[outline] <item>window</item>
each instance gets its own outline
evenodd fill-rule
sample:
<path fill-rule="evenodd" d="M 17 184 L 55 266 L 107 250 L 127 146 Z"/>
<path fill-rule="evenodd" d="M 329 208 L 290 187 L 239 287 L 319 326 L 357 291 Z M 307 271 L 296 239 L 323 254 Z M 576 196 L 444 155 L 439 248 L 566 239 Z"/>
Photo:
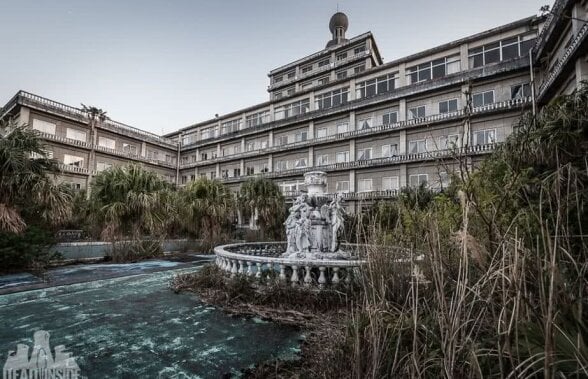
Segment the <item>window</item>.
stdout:
<path fill-rule="evenodd" d="M 359 65 L 354 67 L 354 74 L 357 74 L 365 71 L 366 67 L 365 68 L 365 64 L 361 64 Z"/>
<path fill-rule="evenodd" d="M 494 103 L 494 90 L 490 90 L 492 91 L 489 91 L 473 94 L 472 100 L 473 102 L 473 107 L 479 107 L 487 105 Z"/>
<path fill-rule="evenodd" d="M 345 79 L 347 76 L 347 70 L 341 70 L 343 71 L 339 71 L 336 73 L 336 77 L 339 81 L 339 79 Z"/>
<path fill-rule="evenodd" d="M 524 84 L 520 84 L 512 86 L 511 87 L 511 99 L 518 99 L 527 98 L 531 96 L 531 88 L 529 83 L 522 83 Z"/>
<path fill-rule="evenodd" d="M 158 152 L 156 151 L 148 150 L 147 153 L 147 158 L 153 160 L 157 160 L 158 158 Z"/>
<path fill-rule="evenodd" d="M 33 159 L 53 159 L 53 151 L 49 150 L 45 150 L 44 153 L 44 154 L 33 152 L 30 153 L 30 158 Z"/>
<path fill-rule="evenodd" d="M 342 52 L 344 53 L 340 53 L 336 55 L 336 60 L 339 61 L 343 60 L 347 58 L 347 52 Z"/>
<path fill-rule="evenodd" d="M 278 137 L 278 145 L 280 146 L 287 145 L 288 143 L 288 135 L 283 135 Z"/>
<path fill-rule="evenodd" d="M 265 111 L 257 113 L 246 116 L 246 127 L 248 128 L 263 124 L 269 121 L 269 111 Z"/>
<path fill-rule="evenodd" d="M 246 174 L 247 176 L 254 175 L 255 173 L 255 168 L 253 167 L 246 167 Z"/>
<path fill-rule="evenodd" d="M 321 166 L 328 165 L 329 163 L 329 158 L 328 154 L 324 154 L 322 155 L 318 155 L 317 158 L 317 166 Z"/>
<path fill-rule="evenodd" d="M 528 55 L 529 51 L 534 44 L 535 37 L 532 33 L 528 35 L 522 35 L 508 38 L 500 41 L 494 42 L 475 48 L 469 50 L 469 67 L 474 68 L 506 60 L 514 59 L 520 57 Z"/>
<path fill-rule="evenodd" d="M 194 154 L 190 156 L 191 158 L 191 162 L 193 163 L 197 162 L 197 155 Z"/>
<path fill-rule="evenodd" d="M 457 147 L 458 145 L 459 136 L 456 134 L 452 134 L 454 135 L 443 136 L 439 137 L 439 147 L 438 147 L 440 150 L 453 149 Z"/>
<path fill-rule="evenodd" d="M 426 138 L 421 140 L 409 141 L 409 154 L 414 154 L 425 153 L 427 150 Z"/>
<path fill-rule="evenodd" d="M 214 138 L 216 137 L 218 132 L 218 128 L 217 127 L 213 127 L 211 128 L 207 128 L 202 130 L 201 133 L 201 140 L 210 139 L 210 138 Z"/>
<path fill-rule="evenodd" d="M 396 156 L 398 155 L 398 145 L 396 144 L 392 144 L 388 145 L 384 145 L 381 147 L 382 151 L 382 157 L 384 158 Z"/>
<path fill-rule="evenodd" d="M 240 177 L 241 175 L 240 168 L 234 168 L 233 171 L 233 177 Z"/>
<path fill-rule="evenodd" d="M 115 140 L 108 138 L 99 136 L 98 141 L 98 145 L 103 147 L 111 149 L 115 149 Z"/>
<path fill-rule="evenodd" d="M 208 155 L 205 151 L 204 153 L 201 153 L 201 160 L 206 161 L 204 160 L 208 160 Z"/>
<path fill-rule="evenodd" d="M 329 130 L 325 127 L 326 128 L 319 128 L 317 131 L 317 138 L 322 138 L 327 136 L 327 131 Z"/>
<path fill-rule="evenodd" d="M 246 152 L 250 152 L 255 150 L 255 142 L 253 141 L 251 141 L 246 143 Z"/>
<path fill-rule="evenodd" d="M 487 130 L 483 130 L 474 132 L 473 139 L 474 137 L 473 145 L 481 145 L 492 144 L 496 142 L 496 130 L 494 129 L 485 129 Z"/>
<path fill-rule="evenodd" d="M 260 149 L 264 149 L 268 147 L 268 140 L 261 140 L 259 144 L 260 148 Z"/>
<path fill-rule="evenodd" d="M 359 192 L 363 192 L 372 191 L 372 179 L 360 179 L 358 182 L 358 188 Z"/>
<path fill-rule="evenodd" d="M 451 181 L 451 179 L 447 172 L 443 171 L 441 172 L 439 172 L 439 183 L 441 188 L 446 188 L 450 185 Z"/>
<path fill-rule="evenodd" d="M 229 178 L 229 171 L 225 169 L 221 170 L 221 178 L 225 179 L 228 178 Z"/>
<path fill-rule="evenodd" d="M 460 59 L 459 55 L 455 55 L 438 59 L 407 68 L 407 83 L 412 84 L 434 79 L 441 78 L 447 75 L 459 72 L 461 70 L 460 63 Z"/>
<path fill-rule="evenodd" d="M 278 83 L 283 81 L 283 76 L 274 76 L 274 83 Z"/>
<path fill-rule="evenodd" d="M 85 158 L 76 156 L 65 154 L 64 155 L 63 161 L 65 165 L 69 165 L 79 167 L 83 167 L 84 163 L 84 159 Z"/>
<path fill-rule="evenodd" d="M 357 160 L 367 160 L 372 159 L 372 149 L 370 148 L 365 148 L 367 149 L 362 149 L 358 151 L 358 156 Z"/>
<path fill-rule="evenodd" d="M 375 78 L 367 81 L 357 83 L 356 88 L 356 98 L 363 98 L 370 97 L 392 91 L 395 87 L 396 80 L 398 79 L 398 73 L 394 73 Z"/>
<path fill-rule="evenodd" d="M 426 109 L 424 105 L 422 106 L 420 106 L 412 108 L 409 109 L 409 120 L 414 119 L 420 118 L 424 118 L 426 113 Z"/>
<path fill-rule="evenodd" d="M 44 133 L 55 135 L 56 124 L 49 122 L 37 119 L 33 119 L 33 124 L 32 126 L 34 130 L 37 130 Z"/>
<path fill-rule="evenodd" d="M 317 84 L 318 86 L 328 84 L 329 82 L 329 78 L 330 77 L 327 76 L 317 79 Z"/>
<path fill-rule="evenodd" d="M 359 46 L 354 49 L 354 54 L 356 55 L 361 53 L 365 51 L 366 51 L 366 46 L 364 45 L 360 46 Z"/>
<path fill-rule="evenodd" d="M 287 161 L 278 161 L 276 165 L 276 171 L 281 171 L 288 170 L 289 168 L 289 162 Z"/>
<path fill-rule="evenodd" d="M 190 181 L 195 181 L 196 177 L 193 173 L 191 176 L 190 174 Z"/>
<path fill-rule="evenodd" d="M 308 89 L 313 86 L 312 80 L 308 82 L 302 83 L 301 86 L 301 90 L 305 90 Z"/>
<path fill-rule="evenodd" d="M 124 152 L 131 154 L 136 154 L 137 152 L 137 147 L 134 145 L 132 145 L 127 143 L 123 143 L 122 145 L 123 151 Z"/>
<path fill-rule="evenodd" d="M 295 168 L 302 168 L 307 167 L 306 158 L 300 158 L 295 161 Z"/>
<path fill-rule="evenodd" d="M 297 132 L 295 135 L 295 142 L 302 142 L 307 140 L 307 132 L 305 131 L 301 131 L 303 132 Z"/>
<path fill-rule="evenodd" d="M 181 164 L 184 165 L 188 164 L 188 158 L 187 156 L 183 156 L 182 158 L 181 156 Z"/>
<path fill-rule="evenodd" d="M 372 127 L 372 119 L 370 118 L 364 118 L 366 119 L 361 119 L 358 121 L 359 129 L 359 130 L 363 130 L 368 129 Z"/>
<path fill-rule="evenodd" d="M 397 176 L 393 176 L 389 177 L 383 177 L 382 180 L 382 190 L 398 190 L 399 188 L 399 177 Z"/>
<path fill-rule="evenodd" d="M 216 172 L 212 171 L 209 173 L 210 179 L 215 179 L 216 177 Z"/>
<path fill-rule="evenodd" d="M 266 173 L 269 172 L 268 164 L 267 163 L 263 163 L 262 166 L 261 171 L 262 173 Z"/>
<path fill-rule="evenodd" d="M 295 71 L 291 71 L 286 74 L 286 75 L 288 79 L 293 79 L 295 76 Z"/>
<path fill-rule="evenodd" d="M 330 64 L 330 60 L 329 59 L 325 59 L 321 61 L 319 61 L 318 66 L 318 67 L 322 67 L 326 66 Z"/>
<path fill-rule="evenodd" d="M 457 99 L 452 99 L 448 100 L 442 101 L 438 103 L 439 109 L 439 113 L 441 114 L 453 112 L 456 112 L 458 107 L 458 103 Z"/>
<path fill-rule="evenodd" d="M 181 184 L 186 184 L 187 182 L 187 177 L 186 175 L 182 175 L 181 178 Z"/>
<path fill-rule="evenodd" d="M 315 103 L 316 109 L 322 109 L 334 107 L 344 104 L 348 102 L 349 87 L 344 88 L 321 94 L 315 96 Z"/>
<path fill-rule="evenodd" d="M 417 174 L 413 175 L 409 175 L 409 185 L 414 188 L 418 187 L 422 185 L 426 185 L 428 181 L 428 174 Z"/>
<path fill-rule="evenodd" d="M 231 121 L 223 122 L 221 125 L 221 134 L 226 134 L 236 132 L 240 130 L 241 123 L 241 119 L 236 119 Z"/>
<path fill-rule="evenodd" d="M 86 142 L 86 132 L 84 131 L 76 130 L 78 129 L 67 128 L 66 131 L 66 138 L 79 141 Z"/>
<path fill-rule="evenodd" d="M 342 123 L 338 123 L 337 126 L 337 132 L 338 134 L 345 133 L 348 131 L 348 123 L 346 122 Z"/>
<path fill-rule="evenodd" d="M 281 119 L 295 116 L 309 112 L 309 99 L 302 99 L 304 100 L 297 101 L 283 106 L 277 107 L 274 113 L 275 119 L 277 120 Z"/>
<path fill-rule="evenodd" d="M 301 73 L 307 73 L 311 71 L 312 71 L 313 67 L 313 65 L 310 65 L 302 67 L 301 71 L 303 72 Z"/>
<path fill-rule="evenodd" d="M 345 151 L 343 152 L 337 152 L 336 157 L 336 163 L 342 163 L 349 162 L 349 151 Z"/>
<path fill-rule="evenodd" d="M 383 125 L 387 125 L 394 124 L 398 122 L 398 113 L 397 111 L 393 111 L 385 114 L 382 117 L 382 123 Z"/>
<path fill-rule="evenodd" d="M 287 88 L 285 92 L 286 92 L 286 96 L 290 96 L 294 94 L 295 90 L 295 88 L 293 87 L 289 87 L 291 88 Z"/>
<path fill-rule="evenodd" d="M 182 145 L 189 145 L 195 142 L 196 142 L 196 135 L 188 135 L 182 137 Z"/>
<path fill-rule="evenodd" d="M 342 192 L 346 193 L 349 192 L 349 181 L 337 181 L 336 184 L 336 192 Z"/>

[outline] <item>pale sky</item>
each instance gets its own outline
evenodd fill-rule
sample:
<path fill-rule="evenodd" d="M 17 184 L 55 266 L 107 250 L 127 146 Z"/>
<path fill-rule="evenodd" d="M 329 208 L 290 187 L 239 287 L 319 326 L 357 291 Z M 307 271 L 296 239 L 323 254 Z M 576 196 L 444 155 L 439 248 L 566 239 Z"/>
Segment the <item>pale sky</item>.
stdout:
<path fill-rule="evenodd" d="M 130 0 L 0 0 L 0 34 L 2 41 L 0 60 L 0 107 L 20 89 L 77 107 L 82 103 L 104 109 L 112 119 L 158 134 L 168 133 L 189 125 L 268 100 L 269 70 L 323 49 L 331 36 L 328 27 L 329 18 L 338 8 L 349 16 L 348 38 L 369 31 L 373 33 L 385 62 L 408 55 L 538 13 L 541 5 L 552 4 L 551 0 L 333 0 Z"/>

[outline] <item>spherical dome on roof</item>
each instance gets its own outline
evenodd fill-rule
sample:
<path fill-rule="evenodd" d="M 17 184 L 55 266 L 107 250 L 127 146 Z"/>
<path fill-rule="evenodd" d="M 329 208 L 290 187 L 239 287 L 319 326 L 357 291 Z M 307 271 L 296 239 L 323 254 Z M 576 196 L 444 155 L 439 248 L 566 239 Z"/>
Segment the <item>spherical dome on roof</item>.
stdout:
<path fill-rule="evenodd" d="M 329 28 L 332 33 L 333 33 L 336 28 L 340 28 L 341 27 L 346 31 L 348 27 L 349 24 L 347 16 L 343 13 L 341 12 L 336 12 L 331 18 L 329 24 Z"/>

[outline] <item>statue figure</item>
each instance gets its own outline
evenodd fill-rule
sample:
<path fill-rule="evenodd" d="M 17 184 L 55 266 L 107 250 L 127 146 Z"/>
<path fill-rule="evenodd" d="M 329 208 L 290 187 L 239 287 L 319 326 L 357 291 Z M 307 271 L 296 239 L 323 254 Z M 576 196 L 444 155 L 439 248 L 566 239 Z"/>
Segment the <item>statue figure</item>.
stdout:
<path fill-rule="evenodd" d="M 333 199 L 329 205 L 329 222 L 331 226 L 331 238 L 330 251 L 335 253 L 338 249 L 338 234 L 339 230 L 343 227 L 344 219 L 344 210 L 341 204 L 342 199 L 339 193 L 336 193 Z"/>
<path fill-rule="evenodd" d="M 289 208 L 289 214 L 284 224 L 286 226 L 287 244 L 287 249 L 286 254 L 290 254 L 297 251 L 297 235 L 296 230 L 298 221 L 301 216 L 301 208 L 306 207 L 306 201 L 307 195 L 302 193 L 295 201 L 292 207 Z"/>
<path fill-rule="evenodd" d="M 310 230 L 311 222 L 309 218 L 309 208 L 305 203 L 300 210 L 300 218 L 296 222 L 296 248 L 299 253 L 308 253 L 311 245 L 310 236 Z"/>

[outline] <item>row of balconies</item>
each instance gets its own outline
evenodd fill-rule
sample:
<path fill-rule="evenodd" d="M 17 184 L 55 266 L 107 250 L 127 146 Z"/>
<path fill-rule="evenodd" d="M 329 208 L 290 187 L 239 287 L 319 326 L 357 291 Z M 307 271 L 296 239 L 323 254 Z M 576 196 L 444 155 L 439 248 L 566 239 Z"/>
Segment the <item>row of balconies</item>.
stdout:
<path fill-rule="evenodd" d="M 337 163 L 325 165 L 318 165 L 300 168 L 262 173 L 251 175 L 242 175 L 233 177 L 219 178 L 221 181 L 230 183 L 244 181 L 253 177 L 274 178 L 285 177 L 300 176 L 309 171 L 318 170 L 329 172 L 365 168 L 369 168 L 385 166 L 394 164 L 411 163 L 413 162 L 462 157 L 466 155 L 488 154 L 495 150 L 499 143 L 492 143 L 481 145 L 472 145 L 460 148 L 446 149 L 422 153 L 397 155 L 384 158 L 378 158 Z"/>
<path fill-rule="evenodd" d="M 284 87 L 294 82 L 313 76 L 322 72 L 328 71 L 335 68 L 360 59 L 366 57 L 370 55 L 370 50 L 367 49 L 362 52 L 353 55 L 344 59 L 329 63 L 329 64 L 322 67 L 319 67 L 310 71 L 297 75 L 293 78 L 283 80 L 279 82 L 275 82 L 269 85 L 268 88 L 269 91 L 282 87 Z"/>
<path fill-rule="evenodd" d="M 495 75 L 528 67 L 529 63 L 527 56 L 513 60 L 499 63 L 489 66 L 484 66 L 463 71 L 440 78 L 399 87 L 389 92 L 370 97 L 352 100 L 338 106 L 324 109 L 314 110 L 301 114 L 255 126 L 201 140 L 192 141 L 182 147 L 200 147 L 243 136 L 257 134 L 261 132 L 292 125 L 306 121 L 315 120 L 320 117 L 324 117 L 357 110 L 368 106 L 372 106 L 412 96 L 450 86 L 462 85 L 472 80 L 490 77 Z"/>
<path fill-rule="evenodd" d="M 132 153 L 109 148 L 99 145 L 93 145 L 96 151 L 104 152 L 113 155 L 148 163 L 172 168 L 176 168 L 177 164 L 172 162 L 160 160 L 151 159 L 147 157 Z M 41 137 L 47 140 L 55 141 L 60 143 L 88 149 L 92 148 L 92 144 L 83 141 L 62 137 L 47 133 L 38 132 Z"/>
<path fill-rule="evenodd" d="M 181 164 L 180 168 L 184 169 L 245 158 L 272 153 L 278 151 L 291 150 L 304 147 L 334 142 L 340 142 L 347 139 L 379 134 L 394 130 L 399 130 L 420 127 L 420 126 L 462 119 L 465 115 L 464 109 L 453 112 L 433 115 L 425 117 L 384 125 L 378 125 L 367 129 L 357 130 L 322 137 L 314 138 L 282 145 L 269 146 L 265 148 L 223 156 L 208 160 L 201 160 L 194 162 Z M 526 97 L 490 104 L 472 109 L 472 115 L 480 115 L 520 107 L 530 102 L 530 98 Z"/>
<path fill-rule="evenodd" d="M 88 119 L 86 114 L 79 109 L 36 95 L 23 91 L 19 91 L 17 98 L 18 103 L 33 108 L 63 116 L 73 119 L 81 123 L 88 124 Z M 146 140 L 159 145 L 169 148 L 176 148 L 177 144 L 171 140 L 112 120 L 107 119 L 98 123 L 97 127 L 106 130 L 140 140 Z"/>
<path fill-rule="evenodd" d="M 577 33 L 570 45 L 561 57 L 558 62 L 554 67 L 552 71 L 545 77 L 540 86 L 538 90 L 537 98 L 541 99 L 547 90 L 560 75 L 564 66 L 566 65 L 582 43 L 588 33 L 588 23 L 584 23 L 583 27 Z"/>

